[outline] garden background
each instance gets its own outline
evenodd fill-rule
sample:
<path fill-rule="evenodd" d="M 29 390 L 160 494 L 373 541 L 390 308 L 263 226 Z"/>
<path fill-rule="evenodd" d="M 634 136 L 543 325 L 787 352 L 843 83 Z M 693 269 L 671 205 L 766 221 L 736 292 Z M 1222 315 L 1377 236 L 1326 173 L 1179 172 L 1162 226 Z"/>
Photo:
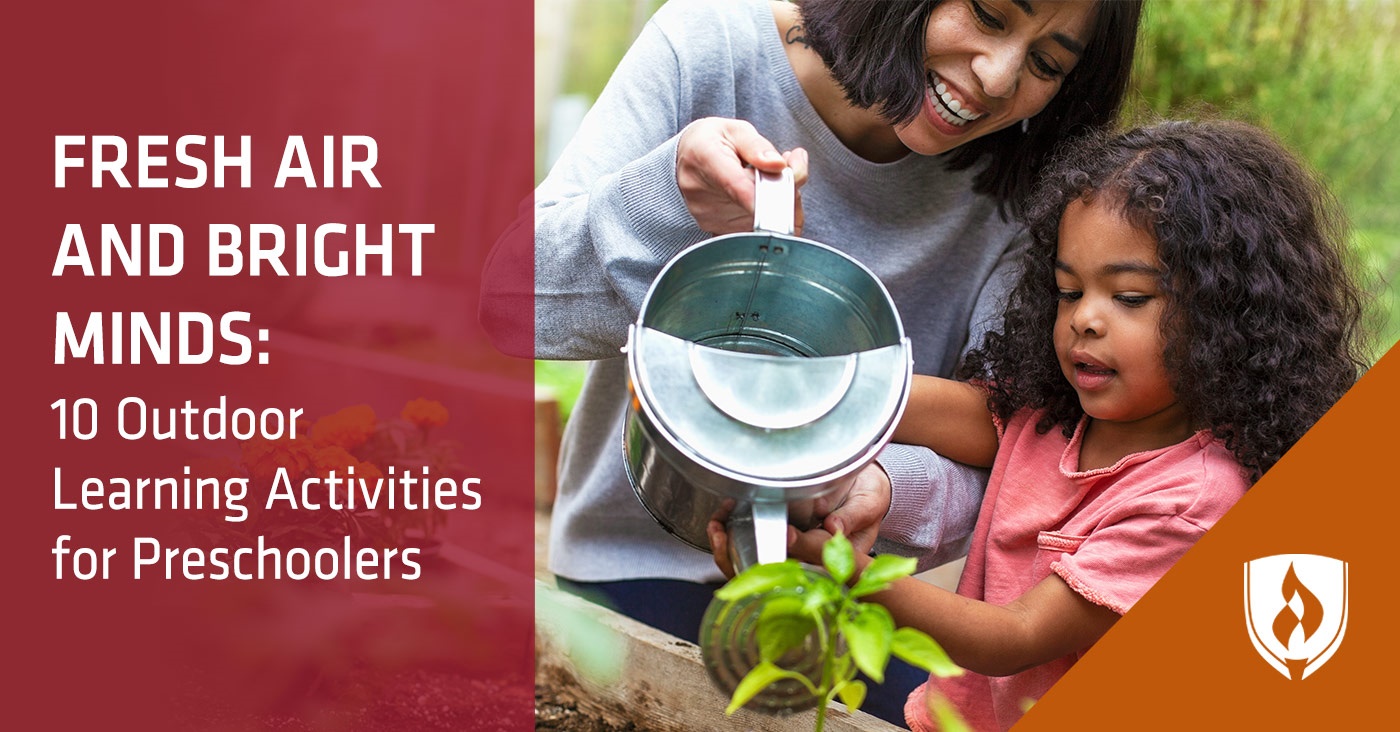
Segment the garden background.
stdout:
<path fill-rule="evenodd" d="M 1148 0 L 1125 123 L 1139 119 L 1207 114 L 1246 120 L 1272 130 L 1323 175 L 1352 218 L 1353 247 L 1370 273 L 1377 359 L 1400 335 L 1400 305 L 1390 289 L 1400 271 L 1400 119 L 1396 112 L 1393 73 L 1400 72 L 1400 3 L 1395 0 Z M 662 0 L 536 0 L 536 181 L 541 179 L 634 37 Z M 583 377 L 582 363 L 536 362 L 536 382 L 556 395 L 565 419 Z"/>

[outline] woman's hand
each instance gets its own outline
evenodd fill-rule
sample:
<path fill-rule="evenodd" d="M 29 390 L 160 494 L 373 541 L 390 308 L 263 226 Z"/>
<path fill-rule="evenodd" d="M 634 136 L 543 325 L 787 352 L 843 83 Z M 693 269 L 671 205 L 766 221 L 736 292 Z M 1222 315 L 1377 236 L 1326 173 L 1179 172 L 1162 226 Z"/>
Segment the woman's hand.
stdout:
<path fill-rule="evenodd" d="M 719 510 L 712 517 L 707 526 L 707 535 L 712 551 L 712 555 L 716 565 L 727 578 L 731 578 L 737 573 L 734 566 L 734 558 L 731 554 L 729 537 L 727 525 L 728 518 L 736 504 L 733 499 L 726 499 Z"/>
<path fill-rule="evenodd" d="M 861 470 L 848 490 L 834 507 L 829 505 L 830 496 L 818 499 L 814 508 L 817 516 L 825 515 L 820 526 L 802 532 L 792 526 L 787 527 L 787 553 L 789 557 L 812 564 L 821 565 L 822 545 L 836 533 L 844 533 L 851 542 L 858 558 L 868 555 L 877 537 L 881 523 L 890 506 L 891 486 L 888 476 L 878 464 L 872 463 Z M 707 524 L 707 533 L 715 563 L 728 578 L 735 574 L 726 522 L 734 503 L 726 500 L 723 508 Z"/>
<path fill-rule="evenodd" d="M 704 118 L 691 123 L 684 129 L 678 142 L 677 161 L 677 182 L 688 209 L 703 231 L 716 235 L 752 231 L 754 224 L 754 174 L 746 165 L 770 173 L 778 172 L 791 166 L 798 189 L 795 216 L 795 233 L 801 233 L 803 221 L 800 188 L 807 179 L 807 153 L 801 147 L 782 154 L 747 121 L 722 118 Z"/>
<path fill-rule="evenodd" d="M 857 558 L 867 556 L 873 548 L 882 522 L 889 509 L 891 500 L 891 485 L 888 476 L 877 463 L 872 463 L 857 473 L 854 482 L 836 506 L 829 508 L 819 498 L 816 508 L 817 515 L 825 514 L 821 525 L 804 532 L 789 527 L 788 555 L 804 562 L 820 565 L 822 560 L 822 547 L 836 533 L 843 533 L 851 543 Z"/>

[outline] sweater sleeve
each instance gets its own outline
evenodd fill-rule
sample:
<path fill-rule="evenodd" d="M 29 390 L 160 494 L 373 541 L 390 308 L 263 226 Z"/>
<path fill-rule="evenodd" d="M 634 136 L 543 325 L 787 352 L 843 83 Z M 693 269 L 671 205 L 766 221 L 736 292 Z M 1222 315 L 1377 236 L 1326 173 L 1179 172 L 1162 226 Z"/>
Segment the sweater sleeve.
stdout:
<path fill-rule="evenodd" d="M 649 22 L 620 64 L 561 157 L 493 251 L 483 281 L 481 321 L 499 347 L 511 341 L 513 334 L 534 331 L 533 349 L 517 347 L 503 350 L 549 359 L 594 359 L 616 357 L 649 285 L 664 262 L 689 245 L 706 238 L 690 214 L 676 184 L 675 158 L 680 129 L 688 119 L 687 86 L 676 53 L 658 21 Z M 533 291 L 524 291 L 530 279 L 520 274 L 533 266 Z"/>
<path fill-rule="evenodd" d="M 891 506 L 874 547 L 875 553 L 890 553 L 916 557 L 920 572 L 965 555 L 990 472 L 954 462 L 926 448 L 892 443 L 882 451 L 877 461 L 891 479 Z"/>
<path fill-rule="evenodd" d="M 894 444 L 882 451 L 878 461 L 891 480 L 891 506 L 882 527 L 874 550 L 917 557 L 919 572 L 965 555 L 983 499 L 989 472 L 952 461 L 927 448 Z M 1007 295 L 1014 282 L 1028 240 L 1022 234 L 1006 249 L 980 292 L 969 323 L 969 340 L 963 354 L 982 342 L 987 332 L 999 326 Z"/>

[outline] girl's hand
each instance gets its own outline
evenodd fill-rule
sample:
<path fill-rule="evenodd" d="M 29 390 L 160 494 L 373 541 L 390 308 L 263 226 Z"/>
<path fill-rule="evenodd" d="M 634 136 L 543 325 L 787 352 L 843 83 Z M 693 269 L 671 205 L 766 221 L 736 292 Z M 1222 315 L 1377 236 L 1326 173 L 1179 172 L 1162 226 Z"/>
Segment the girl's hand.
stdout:
<path fill-rule="evenodd" d="M 722 118 L 704 118 L 691 123 L 684 129 L 678 142 L 677 161 L 677 183 L 688 209 L 702 230 L 715 235 L 752 231 L 754 224 L 754 174 L 746 165 L 770 173 L 780 172 L 784 167 L 792 167 L 798 191 L 795 215 L 795 235 L 801 232 L 803 221 L 800 188 L 807 179 L 807 154 L 801 147 L 782 154 L 747 121 Z"/>

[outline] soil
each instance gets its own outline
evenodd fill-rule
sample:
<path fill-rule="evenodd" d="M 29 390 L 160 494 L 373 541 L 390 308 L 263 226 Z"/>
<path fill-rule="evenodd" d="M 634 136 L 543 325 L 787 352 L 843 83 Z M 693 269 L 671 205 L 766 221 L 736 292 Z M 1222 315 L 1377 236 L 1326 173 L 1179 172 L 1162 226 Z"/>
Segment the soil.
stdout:
<path fill-rule="evenodd" d="M 643 717 L 634 716 L 638 710 L 634 708 L 626 708 L 613 704 L 603 703 L 605 708 L 581 708 L 577 701 L 580 697 L 580 683 L 570 670 L 547 665 L 537 665 L 535 677 L 535 728 L 537 732 L 645 732 L 649 729 Z"/>
<path fill-rule="evenodd" d="M 570 704 L 554 702 L 544 698 L 537 692 L 535 699 L 535 728 L 537 732 L 545 731 L 552 732 L 642 732 L 641 728 L 630 723 L 624 726 L 617 726 L 603 719 L 585 712 Z"/>

